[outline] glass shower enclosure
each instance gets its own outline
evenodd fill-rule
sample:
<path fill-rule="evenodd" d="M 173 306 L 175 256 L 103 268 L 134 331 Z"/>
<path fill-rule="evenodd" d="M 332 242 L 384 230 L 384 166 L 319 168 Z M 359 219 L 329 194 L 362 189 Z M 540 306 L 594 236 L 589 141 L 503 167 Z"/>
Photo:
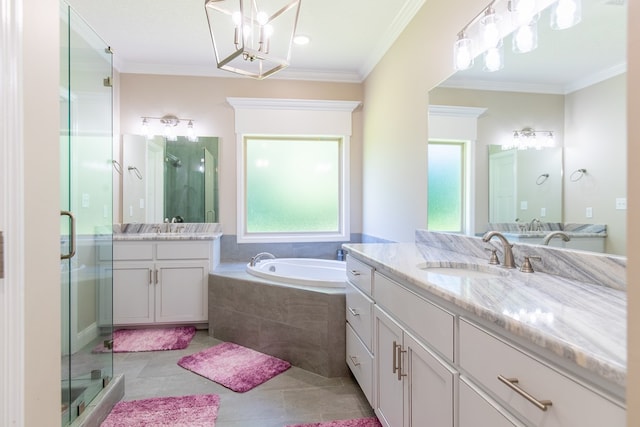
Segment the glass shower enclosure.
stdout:
<path fill-rule="evenodd" d="M 61 218 L 61 317 L 62 343 L 61 366 L 62 375 L 61 392 L 61 426 L 69 425 L 78 418 L 113 377 L 112 336 L 112 180 L 113 176 L 112 153 L 113 136 L 112 125 L 112 55 L 110 49 L 66 3 L 60 2 L 61 49 L 60 54 L 61 78 L 60 82 Z"/>

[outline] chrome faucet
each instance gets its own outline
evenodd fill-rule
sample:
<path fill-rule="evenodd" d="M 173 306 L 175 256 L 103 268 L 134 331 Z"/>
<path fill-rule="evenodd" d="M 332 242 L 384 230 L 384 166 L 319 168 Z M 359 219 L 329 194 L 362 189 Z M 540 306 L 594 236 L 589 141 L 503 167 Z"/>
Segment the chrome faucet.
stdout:
<path fill-rule="evenodd" d="M 266 257 L 269 258 L 273 259 L 277 258 L 272 254 L 267 252 L 261 252 L 251 258 L 250 265 L 252 267 L 256 265 L 260 260 Z"/>
<path fill-rule="evenodd" d="M 487 231 L 482 238 L 483 242 L 488 242 L 494 237 L 498 237 L 502 243 L 503 246 L 504 260 L 503 264 L 504 268 L 516 268 L 512 250 L 513 245 L 509 243 L 507 239 L 499 232 L 494 230 L 495 231 Z"/>
<path fill-rule="evenodd" d="M 541 229 L 541 223 L 539 219 L 535 218 L 533 218 L 530 223 L 529 226 L 529 231 L 540 231 Z"/>
<path fill-rule="evenodd" d="M 553 231 L 545 236 L 545 237 L 542 244 L 544 245 L 548 245 L 550 241 L 551 240 L 555 237 L 561 238 L 564 242 L 566 242 L 570 241 L 570 238 L 565 232 L 561 231 Z"/>

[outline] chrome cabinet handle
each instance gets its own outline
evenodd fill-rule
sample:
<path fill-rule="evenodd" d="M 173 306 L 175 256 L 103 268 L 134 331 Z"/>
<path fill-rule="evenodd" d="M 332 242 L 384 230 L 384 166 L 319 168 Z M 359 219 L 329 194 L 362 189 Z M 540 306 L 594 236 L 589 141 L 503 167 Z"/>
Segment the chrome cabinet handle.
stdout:
<path fill-rule="evenodd" d="M 360 362 L 359 362 L 357 357 L 355 356 L 349 356 L 349 358 L 355 366 L 359 366 L 360 364 Z"/>
<path fill-rule="evenodd" d="M 350 272 L 353 276 L 357 276 L 361 275 L 361 272 L 360 272 L 356 270 L 350 270 Z"/>
<path fill-rule="evenodd" d="M 149 271 L 149 284 L 153 284 L 153 270 L 151 269 L 147 270 Z"/>
<path fill-rule="evenodd" d="M 348 307 L 348 311 L 354 316 L 358 316 L 361 314 L 357 312 L 357 310 L 351 307 Z"/>
<path fill-rule="evenodd" d="M 74 215 L 69 211 L 60 211 L 61 216 L 67 216 L 70 221 L 70 233 L 69 250 L 69 254 L 61 254 L 61 259 L 70 259 L 75 255 L 76 251 L 76 220 Z"/>
<path fill-rule="evenodd" d="M 519 386 L 517 384 L 519 380 L 516 378 L 508 378 L 498 374 L 498 380 L 499 380 L 531 403 L 538 408 L 543 411 L 547 410 L 549 406 L 552 406 L 552 402 L 549 400 L 541 400 L 537 399 Z"/>
<path fill-rule="evenodd" d="M 159 273 L 157 269 L 155 271 L 155 284 L 158 284 Z"/>
<path fill-rule="evenodd" d="M 397 377 L 398 381 L 402 381 L 402 377 L 407 376 L 407 374 L 402 374 L 402 353 L 406 353 L 406 350 L 402 350 L 402 346 L 401 345 L 397 345 L 396 349 L 397 353 L 397 359 L 398 363 L 397 372 Z"/>
<path fill-rule="evenodd" d="M 392 344 L 392 362 L 393 368 L 392 373 L 396 373 L 398 369 L 397 364 L 397 350 L 396 352 L 397 344 L 395 340 L 394 340 Z"/>

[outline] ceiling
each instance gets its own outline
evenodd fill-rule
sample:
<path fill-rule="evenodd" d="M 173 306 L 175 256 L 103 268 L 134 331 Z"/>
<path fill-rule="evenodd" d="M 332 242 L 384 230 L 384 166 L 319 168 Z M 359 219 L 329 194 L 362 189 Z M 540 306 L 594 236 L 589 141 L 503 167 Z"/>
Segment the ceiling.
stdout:
<path fill-rule="evenodd" d="M 231 73 L 217 70 L 204 7 L 204 0 L 66 0 L 75 9 L 113 50 L 115 66 L 120 72 L 235 77 Z M 373 68 L 426 0 L 408 0 L 376 1 L 373 8 L 370 0 L 302 0 L 297 33 L 311 36 L 311 43 L 305 46 L 294 46 L 290 66 L 273 77 L 338 81 L 361 82 Z"/>
<path fill-rule="evenodd" d="M 626 0 L 582 0 L 583 15 L 581 23 L 570 29 L 561 31 L 550 30 L 548 12 L 543 12 L 538 22 L 539 48 L 528 54 L 511 54 L 510 37 L 505 40 L 505 65 L 502 70 L 492 73 L 483 72 L 480 58 L 472 69 L 457 74 L 445 82 L 446 86 L 552 93 L 567 93 L 625 71 L 626 67 Z M 217 69 L 202 0 L 66 0 L 114 50 L 114 65 L 121 73 L 138 73 L 237 77 L 237 75 Z M 362 82 L 421 7 L 426 0 L 375 1 L 375 8 L 370 0 L 301 0 L 300 16 L 297 33 L 311 36 L 311 44 L 304 46 L 294 46 L 290 66 L 269 78 L 284 78 L 352 82 Z"/>

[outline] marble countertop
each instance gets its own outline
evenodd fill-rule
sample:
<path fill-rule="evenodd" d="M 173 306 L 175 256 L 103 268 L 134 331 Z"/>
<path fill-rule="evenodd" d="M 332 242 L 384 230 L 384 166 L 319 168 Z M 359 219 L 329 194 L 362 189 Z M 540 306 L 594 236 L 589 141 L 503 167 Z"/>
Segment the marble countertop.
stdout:
<path fill-rule="evenodd" d="M 346 244 L 342 246 L 351 254 L 373 266 L 382 273 L 386 272 L 414 286 L 416 291 L 432 294 L 483 320 L 520 338 L 525 342 L 541 347 L 556 355 L 567 364 L 575 364 L 606 382 L 620 387 L 624 391 L 626 384 L 626 291 L 585 283 L 541 272 L 523 273 L 518 270 L 503 270 L 502 275 L 486 278 L 482 277 L 470 278 L 438 274 L 419 267 L 426 262 L 461 262 L 487 264 L 487 259 L 461 255 L 460 253 L 414 243 L 373 243 L 369 244 Z"/>
<path fill-rule="evenodd" d="M 147 241 L 151 240 L 158 241 L 177 241 L 200 240 L 214 240 L 221 237 L 222 233 L 209 233 L 201 232 L 197 233 L 187 232 L 170 232 L 166 233 L 129 233 L 113 234 L 113 241 Z"/>

